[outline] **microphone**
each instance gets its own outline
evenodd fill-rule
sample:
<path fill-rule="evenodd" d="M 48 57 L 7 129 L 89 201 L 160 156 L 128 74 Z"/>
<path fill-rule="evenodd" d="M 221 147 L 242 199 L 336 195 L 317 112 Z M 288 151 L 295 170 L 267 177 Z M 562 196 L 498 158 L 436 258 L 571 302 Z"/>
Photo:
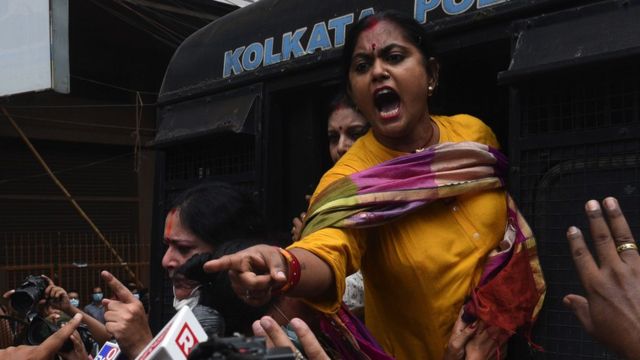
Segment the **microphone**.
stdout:
<path fill-rule="evenodd" d="M 103 345 L 94 359 L 95 360 L 117 360 L 115 359 L 121 360 L 125 358 L 116 342 L 107 341 Z"/>
<path fill-rule="evenodd" d="M 178 312 L 151 341 L 136 358 L 136 360 L 155 360 L 186 359 L 197 344 L 206 341 L 208 337 L 205 331 L 196 318 L 191 310 L 188 306 L 184 306 Z"/>
<path fill-rule="evenodd" d="M 199 304 L 192 308 L 192 312 L 200 324 L 203 328 L 208 337 L 219 336 L 224 336 L 225 330 L 225 322 L 223 318 L 218 311 L 208 306 Z"/>

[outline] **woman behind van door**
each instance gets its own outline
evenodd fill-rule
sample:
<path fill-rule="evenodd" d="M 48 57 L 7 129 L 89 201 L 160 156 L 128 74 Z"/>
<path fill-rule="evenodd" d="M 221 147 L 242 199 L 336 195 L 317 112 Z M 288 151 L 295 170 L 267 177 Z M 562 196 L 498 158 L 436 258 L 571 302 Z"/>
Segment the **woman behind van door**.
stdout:
<path fill-rule="evenodd" d="M 356 140 L 365 134 L 369 128 L 369 125 L 365 118 L 358 112 L 353 102 L 346 93 L 341 92 L 330 102 L 329 109 L 330 113 L 327 125 L 328 129 L 327 131 L 329 147 L 329 152 L 334 165 L 349 150 Z M 359 271 L 346 277 L 346 285 L 343 300 L 349 309 L 360 319 L 364 319 L 364 287 L 362 275 Z M 293 219 L 292 236 L 292 240 L 296 241 L 300 239 L 300 234 L 302 230 L 305 213 L 303 211 L 300 216 Z"/>
<path fill-rule="evenodd" d="M 231 268 L 237 289 L 246 290 L 246 302 L 258 304 L 268 301 L 272 291 L 305 298 L 309 304 L 326 313 L 337 312 L 345 284 L 345 276 L 361 269 L 366 287 L 365 314 L 368 327 L 387 352 L 399 359 L 443 359 L 448 343 L 458 346 L 454 356 L 471 358 L 473 349 L 485 351 L 476 358 L 490 358 L 512 333 L 519 329 L 529 332 L 544 298 L 544 283 L 535 252 L 535 243 L 528 227 L 503 189 L 506 160 L 496 149 L 498 144 L 492 131 L 481 121 L 469 115 L 442 116 L 430 115 L 428 101 L 437 86 L 438 64 L 428 48 L 424 29 L 411 18 L 394 12 L 382 12 L 359 21 L 351 30 L 344 45 L 343 56 L 348 93 L 372 127 L 321 180 L 312 199 L 301 240 L 284 250 L 260 246 L 207 263 L 204 268 L 212 272 Z M 451 332 L 467 296 L 472 299 L 465 304 L 464 321 L 473 331 L 462 344 L 449 341 L 460 334 Z M 498 328 L 499 332 L 474 330 L 481 327 Z M 479 336 L 485 337 L 481 344 L 471 343 Z"/>
<path fill-rule="evenodd" d="M 334 164 L 349 150 L 356 140 L 365 134 L 369 128 L 369 125 L 365 118 L 358 112 L 353 102 L 346 93 L 341 92 L 330 102 L 329 109 L 329 115 L 327 124 L 328 150 L 333 163 Z M 292 220 L 293 226 L 291 230 L 292 240 L 296 241 L 300 239 L 300 235 L 303 225 L 303 219 L 306 213 L 304 212 Z M 307 194 L 307 201 L 311 197 Z"/>

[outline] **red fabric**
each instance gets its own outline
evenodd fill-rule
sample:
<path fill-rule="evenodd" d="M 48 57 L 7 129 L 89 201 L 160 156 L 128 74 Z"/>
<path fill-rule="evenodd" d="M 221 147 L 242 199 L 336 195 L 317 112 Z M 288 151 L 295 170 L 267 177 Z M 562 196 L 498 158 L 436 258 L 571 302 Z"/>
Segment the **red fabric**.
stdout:
<path fill-rule="evenodd" d="M 483 286 L 475 289 L 471 301 L 467 304 L 470 312 L 488 324 L 502 328 L 513 333 L 522 329 L 528 340 L 534 319 L 530 318 L 541 296 L 537 293 L 535 281 L 531 269 L 527 249 L 520 243 L 521 250 L 515 253 L 504 268 L 491 280 Z"/>

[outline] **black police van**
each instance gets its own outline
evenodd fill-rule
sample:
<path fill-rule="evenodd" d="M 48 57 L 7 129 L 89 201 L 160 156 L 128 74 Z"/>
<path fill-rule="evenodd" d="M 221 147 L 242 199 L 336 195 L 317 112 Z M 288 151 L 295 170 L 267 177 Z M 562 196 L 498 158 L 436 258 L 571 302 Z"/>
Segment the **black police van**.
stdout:
<path fill-rule="evenodd" d="M 435 49 L 441 63 L 440 85 L 431 107 L 436 114 L 468 113 L 478 117 L 492 127 L 510 160 L 509 189 L 536 233 L 541 261 L 548 286 L 546 301 L 532 339 L 546 351 L 537 353 L 516 342 L 508 351 L 511 359 L 606 359 L 615 358 L 585 333 L 571 312 L 562 307 L 561 298 L 569 292 L 582 292 L 565 239 L 566 228 L 573 224 L 586 228 L 582 207 L 586 200 L 613 195 L 620 201 L 635 234 L 640 233 L 640 0 L 577 1 L 563 0 L 331 0 L 316 1 L 262 0 L 218 19 L 189 37 L 177 50 L 168 67 L 158 101 L 158 132 L 153 145 L 158 149 L 155 190 L 154 238 L 161 238 L 166 202 L 181 190 L 207 178 L 228 181 L 254 190 L 273 233 L 288 234 L 292 218 L 306 207 L 304 196 L 312 191 L 323 172 L 330 167 L 326 134 L 326 103 L 340 85 L 340 53 L 347 29 L 362 16 L 390 8 L 412 14 L 433 36 Z M 152 246 L 152 294 L 165 294 L 152 298 L 152 324 L 157 328 L 171 316 L 171 290 L 159 266 L 164 247 L 156 240 Z"/>

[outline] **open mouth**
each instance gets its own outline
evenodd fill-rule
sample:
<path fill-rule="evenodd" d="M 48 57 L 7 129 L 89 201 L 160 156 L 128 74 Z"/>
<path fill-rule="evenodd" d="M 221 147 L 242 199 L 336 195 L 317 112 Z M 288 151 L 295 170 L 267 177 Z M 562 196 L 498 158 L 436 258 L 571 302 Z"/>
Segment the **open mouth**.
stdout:
<path fill-rule="evenodd" d="M 395 117 L 399 114 L 400 106 L 400 97 L 393 89 L 389 88 L 383 88 L 374 93 L 374 104 L 378 110 L 382 118 L 387 119 Z"/>

